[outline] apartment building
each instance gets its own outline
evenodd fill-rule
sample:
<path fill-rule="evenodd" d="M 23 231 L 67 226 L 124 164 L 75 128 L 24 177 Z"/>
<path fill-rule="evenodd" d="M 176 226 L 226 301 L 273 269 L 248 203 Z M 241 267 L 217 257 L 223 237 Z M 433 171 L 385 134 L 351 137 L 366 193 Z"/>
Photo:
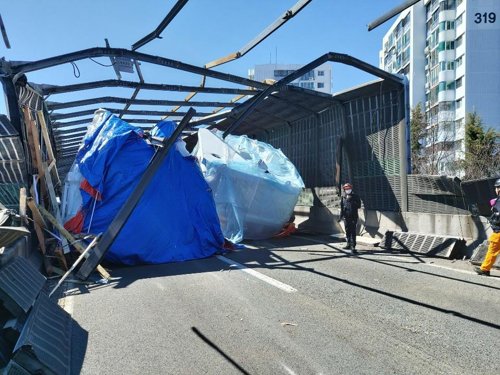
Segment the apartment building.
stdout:
<path fill-rule="evenodd" d="M 290 84 L 307 89 L 319 91 L 324 93 L 331 94 L 332 71 L 330 64 L 326 63 L 305 74 Z M 248 70 L 248 75 L 250 79 L 261 81 L 267 80 L 269 79 L 277 81 L 299 69 L 304 65 L 297 64 L 260 64 L 251 69 Z"/>
<path fill-rule="evenodd" d="M 451 165 L 457 160 L 461 159 L 465 150 L 464 139 L 465 114 L 476 111 L 480 116 L 486 128 L 491 127 L 500 132 L 500 107 L 498 103 L 500 96 L 500 19 L 500 0 L 424 0 L 401 13 L 384 37 L 380 56 L 380 67 L 390 72 L 407 75 L 410 83 L 410 104 L 412 108 L 420 101 L 425 111 L 429 135 L 425 141 L 425 147 L 435 146 L 438 142 L 440 152 L 439 173 L 450 172 Z"/>

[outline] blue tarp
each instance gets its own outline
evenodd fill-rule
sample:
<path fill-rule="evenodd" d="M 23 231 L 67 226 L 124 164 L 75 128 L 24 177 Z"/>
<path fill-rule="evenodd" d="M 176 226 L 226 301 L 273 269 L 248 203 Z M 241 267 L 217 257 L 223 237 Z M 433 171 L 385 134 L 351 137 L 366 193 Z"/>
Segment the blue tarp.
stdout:
<path fill-rule="evenodd" d="M 106 255 L 108 261 L 129 265 L 173 262 L 201 258 L 212 255 L 223 247 L 224 240 L 211 191 L 198 166 L 195 158 L 186 153 L 182 153 L 183 142 L 178 140 L 169 152 L 164 162 L 149 185 L 134 211 Z M 84 214 L 83 232 L 100 233 L 105 231 L 136 186 L 154 154 L 154 148 L 142 138 L 142 130 L 129 124 L 108 112 L 101 111 L 96 116 L 77 155 L 76 161 L 83 176 L 93 188 L 100 192 L 102 200 L 96 200 L 89 194 L 82 190 L 82 210 Z M 154 136 L 167 137 L 172 134 L 177 124 L 171 121 L 162 121 L 151 131 Z"/>

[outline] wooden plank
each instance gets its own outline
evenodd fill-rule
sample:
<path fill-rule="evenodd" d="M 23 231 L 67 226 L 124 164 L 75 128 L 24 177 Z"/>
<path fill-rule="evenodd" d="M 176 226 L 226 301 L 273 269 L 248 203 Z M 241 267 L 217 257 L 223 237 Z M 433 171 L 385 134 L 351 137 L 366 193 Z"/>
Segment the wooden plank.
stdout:
<path fill-rule="evenodd" d="M 66 259 L 63 252 L 61 248 L 57 247 L 54 251 L 54 253 L 61 266 L 61 268 L 65 271 L 69 270 L 68 269 Z"/>
<path fill-rule="evenodd" d="M 43 177 L 44 172 L 42 164 L 42 158 L 40 144 L 39 142 L 40 138 L 39 134 L 38 129 L 34 120 L 32 119 L 30 111 L 26 106 L 23 106 L 23 110 L 24 118 L 27 130 L 29 147 L 32 154 L 32 160 L 35 162 L 38 173 L 39 178 Z M 44 184 L 40 184 L 40 201 L 43 201 L 47 194 L 47 190 Z"/>
<path fill-rule="evenodd" d="M 51 162 L 56 159 L 55 158 L 48 130 L 43 112 L 44 111 L 39 110 L 37 113 L 38 122 L 39 122 L 42 135 L 46 145 L 47 151 L 49 157 L 48 161 Z"/>
<path fill-rule="evenodd" d="M 85 247 L 68 232 L 62 225 L 58 223 L 56 219 L 52 214 L 42 207 L 38 205 L 38 208 L 44 217 L 54 225 L 62 236 L 64 236 L 75 248 L 79 253 L 83 253 L 85 251 Z M 111 276 L 102 266 L 98 265 L 97 270 L 103 278 L 109 279 Z"/>
<path fill-rule="evenodd" d="M 30 151 L 31 160 L 36 168 L 37 164 L 36 154 L 35 152 L 33 136 L 30 124 L 31 120 L 29 112 L 29 108 L 27 106 L 23 106 L 22 111 L 23 111 L 24 123 L 25 123 L 27 139 L 28 143 L 28 147 Z"/>
<path fill-rule="evenodd" d="M 23 222 L 27 225 L 29 224 L 27 217 L 27 199 L 26 188 L 22 187 L 24 188 L 20 188 L 19 205 L 19 213 L 21 218 Z"/>
<path fill-rule="evenodd" d="M 52 180 L 52 177 L 48 169 L 46 162 L 42 162 L 42 167 L 44 171 L 44 177 L 47 187 L 49 193 L 49 197 L 53 211 L 58 222 L 62 222 L 62 217 L 60 213 L 59 206 L 56 195 Z M 70 249 L 67 240 L 63 237 L 61 240 L 63 248 L 64 253 L 69 253 Z"/>
<path fill-rule="evenodd" d="M 43 112 L 42 110 L 37 111 L 37 115 L 40 126 L 47 150 L 50 165 L 54 164 L 55 166 L 56 159 L 54 154 L 54 150 L 52 144 L 49 134 L 48 129 Z M 54 171 L 56 178 L 56 183 L 61 185 L 61 183 L 57 169 L 55 167 Z M 53 169 L 50 167 L 49 171 Z"/>
<path fill-rule="evenodd" d="M 45 225 L 43 218 L 40 213 L 33 199 L 31 198 L 26 201 L 32 213 L 33 218 L 34 222 L 35 232 L 36 232 L 42 254 L 45 269 L 47 274 L 49 275 L 53 273 L 53 269 L 48 258 L 46 256 L 45 237 L 42 229 Z"/>

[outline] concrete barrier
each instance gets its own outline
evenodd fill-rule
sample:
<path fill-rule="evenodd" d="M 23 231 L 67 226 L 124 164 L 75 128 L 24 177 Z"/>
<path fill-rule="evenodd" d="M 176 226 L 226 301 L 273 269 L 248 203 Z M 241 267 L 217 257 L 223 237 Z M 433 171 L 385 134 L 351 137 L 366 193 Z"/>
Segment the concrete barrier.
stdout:
<path fill-rule="evenodd" d="M 441 236 L 448 236 L 461 238 L 466 241 L 466 256 L 470 258 L 478 246 L 486 240 L 491 233 L 487 219 L 480 216 L 432 213 L 398 212 L 367 210 L 360 209 L 359 214 L 360 218 L 358 226 L 358 234 L 363 237 L 381 240 L 387 231 L 415 232 Z M 338 208 L 322 206 L 295 206 L 296 225 L 299 229 L 317 233 L 341 236 L 344 232 L 343 226 L 337 222 L 340 213 Z"/>

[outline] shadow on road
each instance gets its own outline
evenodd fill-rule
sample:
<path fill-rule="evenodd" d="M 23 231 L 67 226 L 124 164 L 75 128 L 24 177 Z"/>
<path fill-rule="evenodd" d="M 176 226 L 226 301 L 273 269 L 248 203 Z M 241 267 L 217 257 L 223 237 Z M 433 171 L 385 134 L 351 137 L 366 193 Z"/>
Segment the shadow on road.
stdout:
<path fill-rule="evenodd" d="M 373 262 L 408 271 L 468 284 L 494 289 L 500 288 L 493 286 L 421 270 L 417 270 L 401 265 L 402 261 L 398 260 L 397 264 L 388 260 L 377 259 L 377 256 L 400 256 L 409 254 L 395 251 L 361 251 L 357 254 L 353 254 L 327 242 L 322 242 L 316 237 L 310 240 L 302 237 L 292 236 L 284 239 L 275 239 L 267 241 L 256 241 L 251 243 L 258 249 L 248 249 L 227 254 L 231 259 L 253 269 L 282 269 L 307 272 L 355 287 L 439 312 L 451 315 L 493 328 L 500 329 L 500 325 L 482 320 L 453 310 L 442 308 L 355 282 L 309 268 L 303 265 L 328 260 L 335 260 L 347 257 L 356 257 L 361 261 Z M 112 270 L 114 280 L 106 284 L 100 284 L 80 285 L 74 294 L 85 293 L 104 287 L 125 288 L 138 280 L 208 272 L 218 272 L 231 269 L 230 265 L 223 263 L 215 257 L 205 259 L 174 263 L 128 267 L 117 267 Z M 303 252 L 309 254 L 318 254 L 321 258 L 301 260 L 292 263 L 277 253 L 281 252 Z M 331 250 L 326 251 L 310 250 L 306 247 L 312 245 L 322 245 Z M 419 259 L 410 263 L 414 265 L 423 262 Z M 331 242 L 333 238 L 329 237 L 327 241 Z"/>

